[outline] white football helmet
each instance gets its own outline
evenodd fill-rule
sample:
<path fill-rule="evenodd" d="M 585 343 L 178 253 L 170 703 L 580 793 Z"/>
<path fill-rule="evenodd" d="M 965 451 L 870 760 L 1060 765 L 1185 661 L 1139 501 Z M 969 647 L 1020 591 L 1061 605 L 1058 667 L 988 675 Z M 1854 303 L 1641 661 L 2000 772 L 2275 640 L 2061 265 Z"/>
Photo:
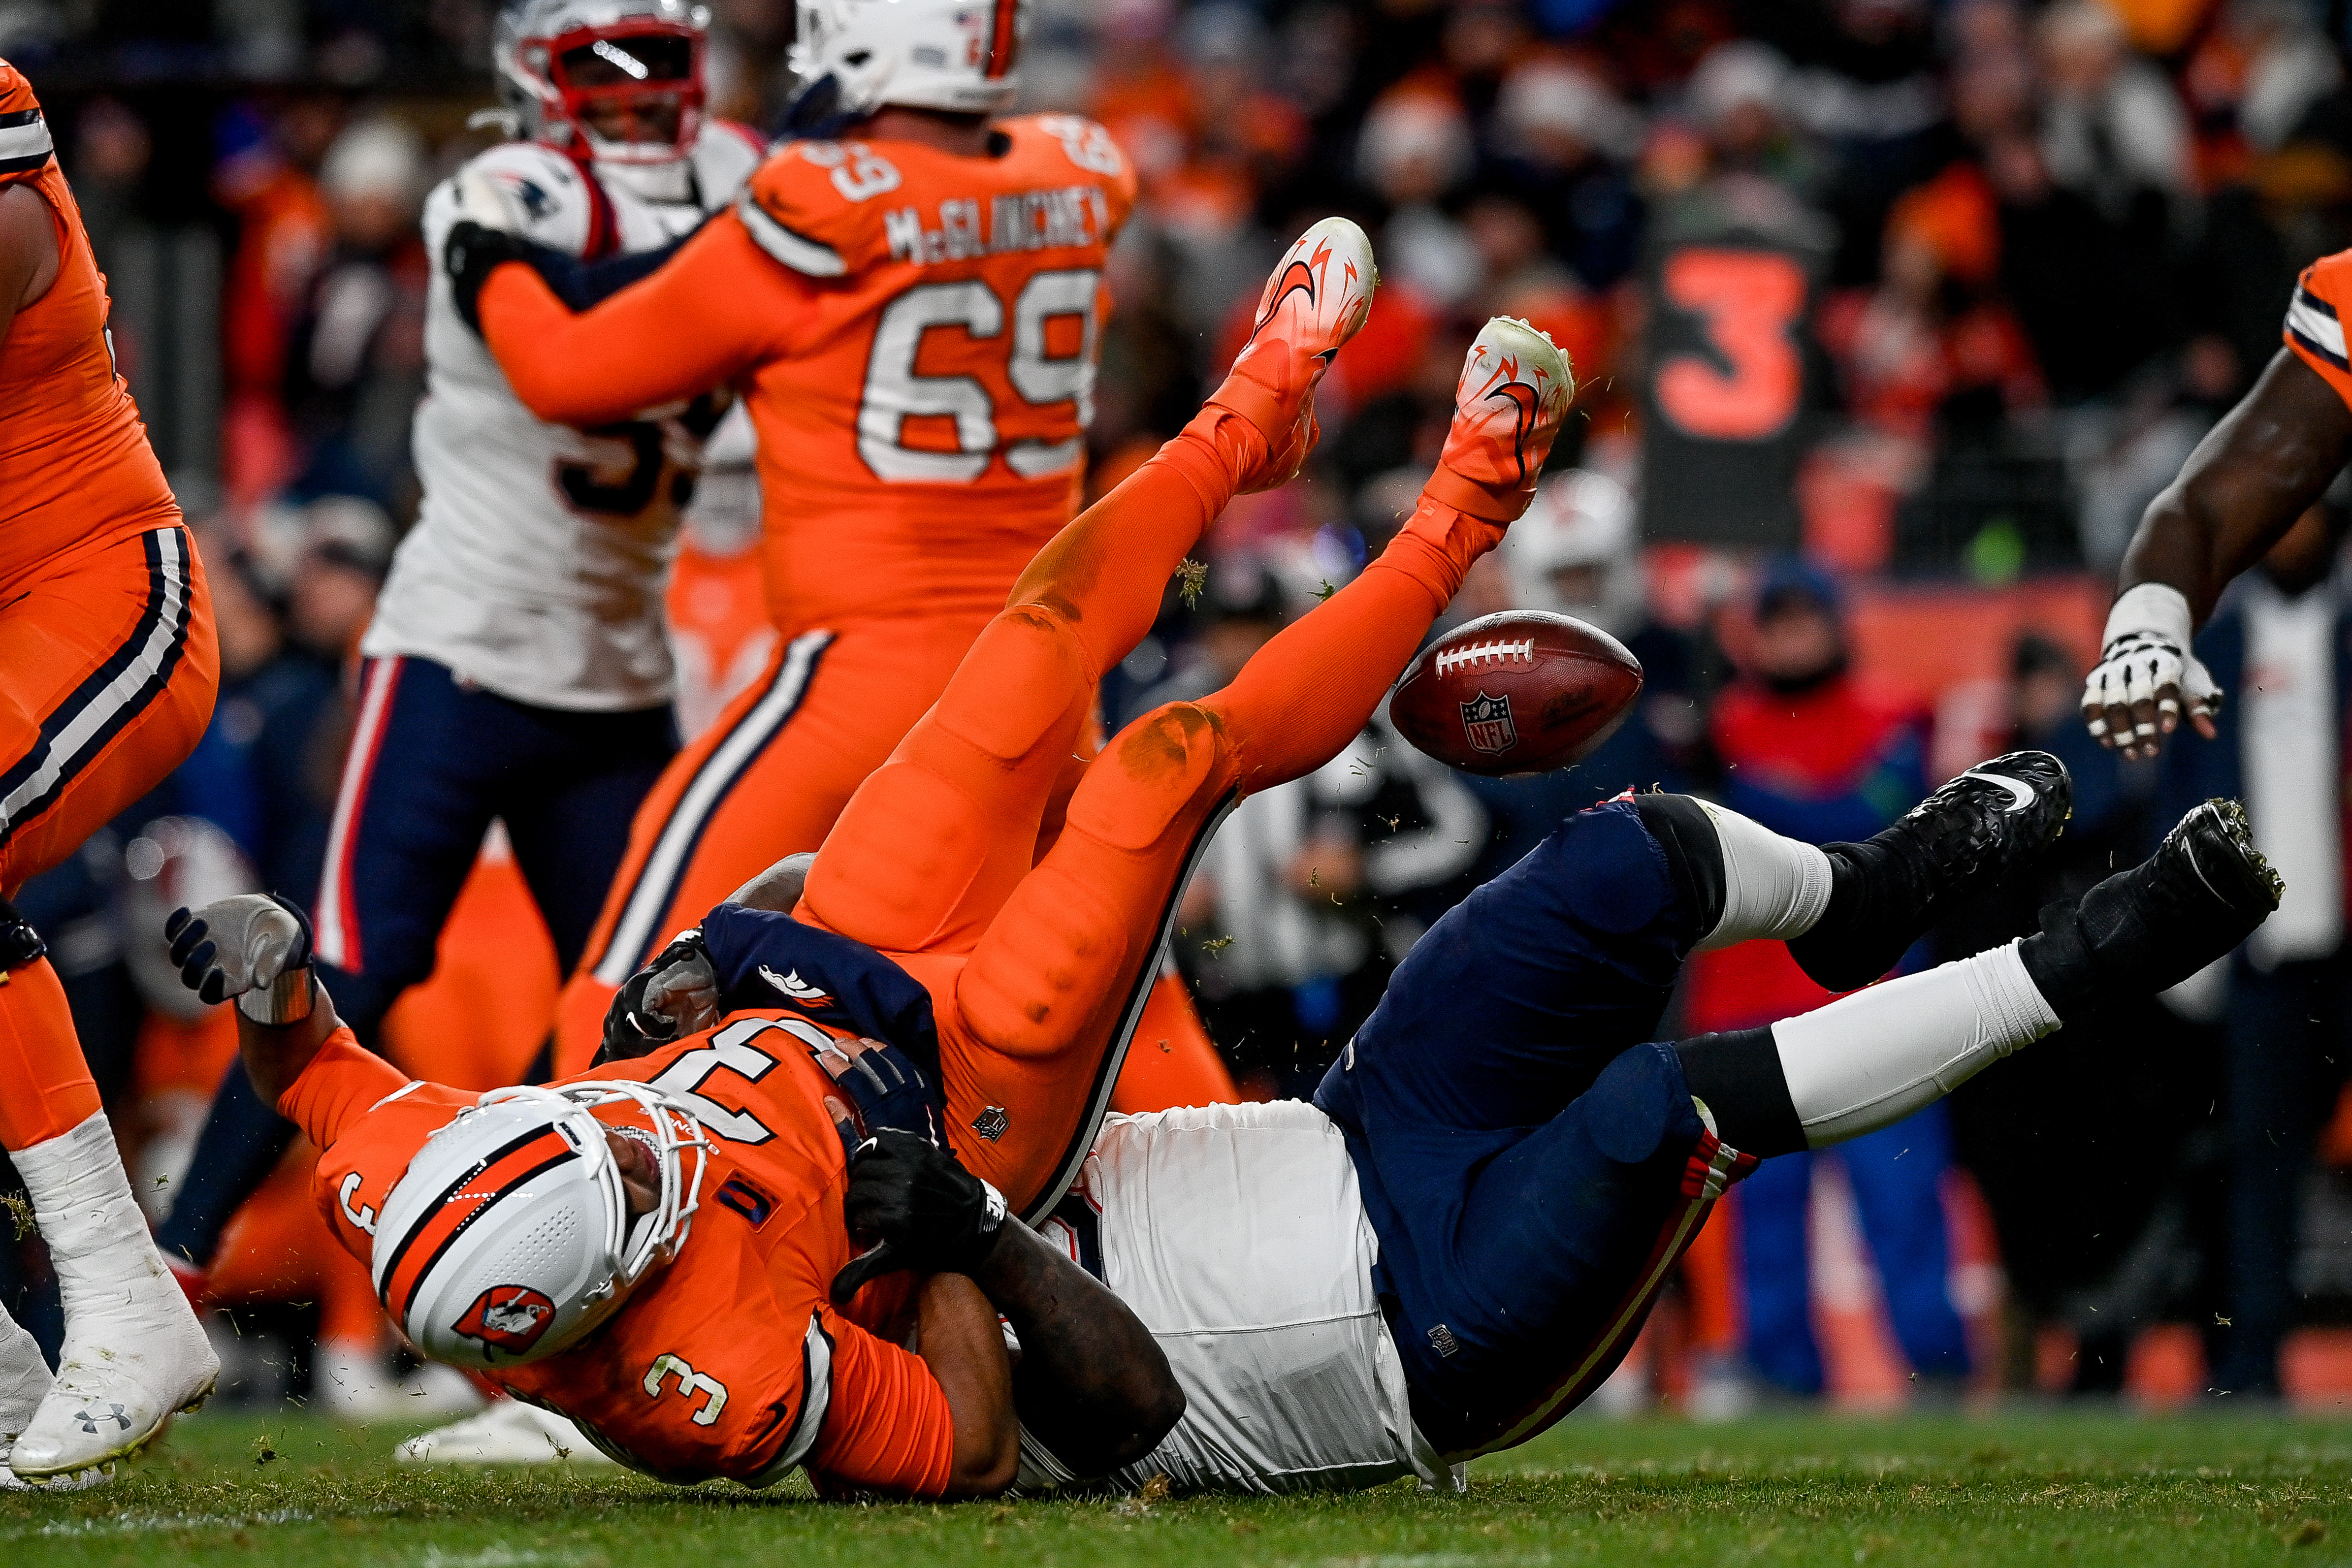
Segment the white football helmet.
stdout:
<path fill-rule="evenodd" d="M 617 1309 L 648 1271 L 673 1257 L 687 1238 L 698 1198 L 710 1143 L 693 1115 L 643 1082 L 615 1080 L 493 1091 L 432 1134 L 392 1188 L 375 1222 L 371 1274 L 393 1320 L 421 1352 L 436 1360 L 480 1368 L 539 1360 L 570 1346 Z M 632 1219 L 619 1166 L 604 1137 L 607 1130 L 639 1140 L 654 1154 L 661 1180 L 654 1209 Z"/>
<path fill-rule="evenodd" d="M 1638 630 L 1645 613 L 1646 596 L 1633 501 L 1623 487 L 1606 475 L 1588 470 L 1570 470 L 1544 481 L 1525 517 L 1512 528 L 1504 552 L 1520 606 L 1573 615 L 1622 637 Z"/>
<path fill-rule="evenodd" d="M 691 155 L 700 134 L 706 94 L 704 70 L 709 10 L 688 0 L 516 0 L 499 16 L 491 52 L 502 101 L 516 121 L 516 134 L 614 165 L 677 163 Z M 678 110 L 676 134 L 667 141 L 608 141 L 592 132 L 583 115 L 593 103 L 675 102 Z"/>
<path fill-rule="evenodd" d="M 994 113 L 1016 96 L 1018 50 L 1030 25 L 1033 0 L 799 0 L 797 37 L 789 59 L 801 83 L 786 121 L 798 129 L 857 119 L 887 104 L 966 113 Z"/>

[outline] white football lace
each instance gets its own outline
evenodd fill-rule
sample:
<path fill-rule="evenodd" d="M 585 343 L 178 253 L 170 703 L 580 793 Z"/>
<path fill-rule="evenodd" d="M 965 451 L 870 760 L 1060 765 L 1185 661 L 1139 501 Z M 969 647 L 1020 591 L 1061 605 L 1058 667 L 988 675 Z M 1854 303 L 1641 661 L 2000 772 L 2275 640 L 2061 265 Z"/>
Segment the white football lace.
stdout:
<path fill-rule="evenodd" d="M 1497 664 L 1514 662 L 1533 664 L 1534 639 L 1519 640 L 1482 642 L 1461 648 L 1440 651 L 1435 663 L 1435 673 L 1442 677 L 1465 668 L 1483 668 L 1490 660 Z"/>

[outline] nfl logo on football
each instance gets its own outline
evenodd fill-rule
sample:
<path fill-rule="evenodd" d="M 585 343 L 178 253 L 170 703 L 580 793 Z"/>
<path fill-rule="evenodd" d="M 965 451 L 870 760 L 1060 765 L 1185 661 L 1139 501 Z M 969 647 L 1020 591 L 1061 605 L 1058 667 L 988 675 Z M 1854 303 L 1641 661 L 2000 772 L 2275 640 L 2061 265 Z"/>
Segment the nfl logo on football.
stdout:
<path fill-rule="evenodd" d="M 1490 697 L 1481 690 L 1474 698 L 1460 705 L 1465 736 L 1471 746 L 1480 752 L 1494 754 L 1508 750 L 1517 740 L 1508 697 Z"/>

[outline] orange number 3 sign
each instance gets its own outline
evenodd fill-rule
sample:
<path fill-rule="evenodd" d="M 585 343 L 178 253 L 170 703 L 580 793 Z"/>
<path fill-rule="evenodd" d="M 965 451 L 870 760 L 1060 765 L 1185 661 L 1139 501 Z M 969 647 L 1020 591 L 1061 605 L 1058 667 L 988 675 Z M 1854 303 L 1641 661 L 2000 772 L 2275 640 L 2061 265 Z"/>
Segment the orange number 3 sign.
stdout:
<path fill-rule="evenodd" d="M 1782 254 L 1753 250 L 1692 247 L 1670 256 L 1664 267 L 1663 288 L 1667 304 L 1699 318 L 1712 355 L 1696 349 L 1667 355 L 1656 372 L 1655 393 L 1663 413 L 1692 438 L 1719 441 L 1758 441 L 1783 432 L 1798 411 L 1802 387 L 1802 365 L 1792 331 L 1806 304 L 1806 275 L 1797 261 Z"/>

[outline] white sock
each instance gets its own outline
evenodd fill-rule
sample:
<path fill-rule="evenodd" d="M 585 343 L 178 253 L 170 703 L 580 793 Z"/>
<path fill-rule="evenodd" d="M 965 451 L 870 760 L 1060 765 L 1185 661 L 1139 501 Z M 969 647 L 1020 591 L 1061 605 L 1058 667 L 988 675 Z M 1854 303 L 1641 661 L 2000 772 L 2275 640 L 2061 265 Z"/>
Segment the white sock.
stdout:
<path fill-rule="evenodd" d="M 1781 1068 L 1809 1147 L 1820 1148 L 1889 1125 L 1949 1092 L 1985 1066 L 2059 1029 L 2061 1022 L 2033 985 L 2022 964 L 2019 941 L 2006 946 L 1876 985 L 1772 1026 Z"/>
<path fill-rule="evenodd" d="M 1831 864 L 1820 848 L 1781 836 L 1727 809 L 1698 801 L 1717 832 L 1725 872 L 1724 911 L 1716 926 L 1696 945 L 1700 951 L 1724 947 L 1752 939 L 1790 940 L 1808 932 L 1825 911 L 1832 890 Z"/>
<path fill-rule="evenodd" d="M 69 1333 L 79 1306 L 121 1303 L 126 1291 L 152 1291 L 155 1280 L 177 1293 L 130 1187 L 108 1120 L 101 1110 L 68 1132 L 10 1155 L 31 1197 L 37 1226 L 50 1252 L 68 1317 Z"/>

